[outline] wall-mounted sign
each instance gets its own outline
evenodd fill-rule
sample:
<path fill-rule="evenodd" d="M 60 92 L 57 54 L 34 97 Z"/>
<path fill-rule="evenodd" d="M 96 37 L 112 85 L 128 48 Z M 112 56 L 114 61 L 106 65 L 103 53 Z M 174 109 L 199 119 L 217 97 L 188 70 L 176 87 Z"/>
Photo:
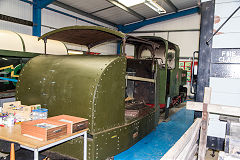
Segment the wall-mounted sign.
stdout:
<path fill-rule="evenodd" d="M 240 49 L 213 49 L 212 51 L 211 58 L 211 62 L 214 63 L 240 63 Z"/>

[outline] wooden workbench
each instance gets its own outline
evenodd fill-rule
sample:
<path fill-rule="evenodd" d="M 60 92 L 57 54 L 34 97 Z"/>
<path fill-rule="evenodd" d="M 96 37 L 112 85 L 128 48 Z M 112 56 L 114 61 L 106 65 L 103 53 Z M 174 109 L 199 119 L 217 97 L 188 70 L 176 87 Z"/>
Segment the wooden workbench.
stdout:
<path fill-rule="evenodd" d="M 57 145 L 72 139 L 83 135 L 84 137 L 84 160 L 86 160 L 87 152 L 87 130 L 89 129 L 85 129 L 78 132 L 72 134 L 68 134 L 64 136 L 62 136 L 56 139 L 54 139 L 47 141 L 42 141 L 38 140 L 25 136 L 21 134 L 21 125 L 17 124 L 12 127 L 0 127 L 0 139 L 19 143 L 21 147 L 26 149 L 34 151 L 34 159 L 38 160 L 38 152 Z"/>

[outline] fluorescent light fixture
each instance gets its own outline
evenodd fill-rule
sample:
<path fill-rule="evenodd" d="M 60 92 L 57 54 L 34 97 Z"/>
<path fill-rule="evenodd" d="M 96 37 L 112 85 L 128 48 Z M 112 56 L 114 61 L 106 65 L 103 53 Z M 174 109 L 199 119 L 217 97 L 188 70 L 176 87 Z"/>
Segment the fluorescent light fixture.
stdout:
<path fill-rule="evenodd" d="M 160 14 L 165 13 L 166 13 L 166 10 L 163 8 L 158 4 L 157 3 L 155 0 L 116 0 L 121 3 L 127 7 L 129 7 L 143 3 L 144 3 L 149 7 L 155 11 Z"/>
<path fill-rule="evenodd" d="M 160 14 L 165 13 L 166 13 L 166 10 L 163 8 L 158 4 L 157 3 L 156 1 L 152 0 L 145 0 L 145 2 L 144 3 L 149 7 L 155 11 Z"/>
<path fill-rule="evenodd" d="M 126 6 L 126 7 L 130 7 L 135 5 L 140 4 L 145 2 L 145 0 L 118 0 L 118 2 L 119 2 Z"/>
<path fill-rule="evenodd" d="M 70 55 L 74 55 L 78 54 L 82 55 L 83 53 L 83 51 L 72 50 L 68 50 L 68 54 Z"/>

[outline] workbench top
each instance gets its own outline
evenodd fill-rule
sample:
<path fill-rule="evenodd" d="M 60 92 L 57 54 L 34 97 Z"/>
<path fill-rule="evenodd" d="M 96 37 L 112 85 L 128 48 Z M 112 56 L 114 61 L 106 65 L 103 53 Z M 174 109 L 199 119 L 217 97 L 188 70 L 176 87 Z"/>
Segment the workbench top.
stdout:
<path fill-rule="evenodd" d="M 0 127 L 0 139 L 1 139 L 5 140 L 20 143 L 18 144 L 23 145 L 32 148 L 36 149 L 47 145 L 61 140 L 75 135 L 88 130 L 88 129 L 81 130 L 81 131 L 70 134 L 65 135 L 58 138 L 47 141 L 43 141 L 37 140 L 33 138 L 28 137 L 21 134 L 21 125 L 19 124 L 17 124 L 12 127 Z"/>

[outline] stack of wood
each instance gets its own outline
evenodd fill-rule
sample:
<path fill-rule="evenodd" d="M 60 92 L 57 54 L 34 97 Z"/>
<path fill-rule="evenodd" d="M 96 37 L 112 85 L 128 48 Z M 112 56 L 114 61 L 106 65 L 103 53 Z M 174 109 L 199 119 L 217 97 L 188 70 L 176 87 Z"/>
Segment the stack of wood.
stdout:
<path fill-rule="evenodd" d="M 224 152 L 222 151 L 219 152 L 219 160 L 231 160 L 240 159 L 240 134 L 239 136 L 240 130 L 240 124 L 238 119 L 238 122 L 228 121 L 227 128 L 227 134 L 225 140 L 225 147 Z"/>

